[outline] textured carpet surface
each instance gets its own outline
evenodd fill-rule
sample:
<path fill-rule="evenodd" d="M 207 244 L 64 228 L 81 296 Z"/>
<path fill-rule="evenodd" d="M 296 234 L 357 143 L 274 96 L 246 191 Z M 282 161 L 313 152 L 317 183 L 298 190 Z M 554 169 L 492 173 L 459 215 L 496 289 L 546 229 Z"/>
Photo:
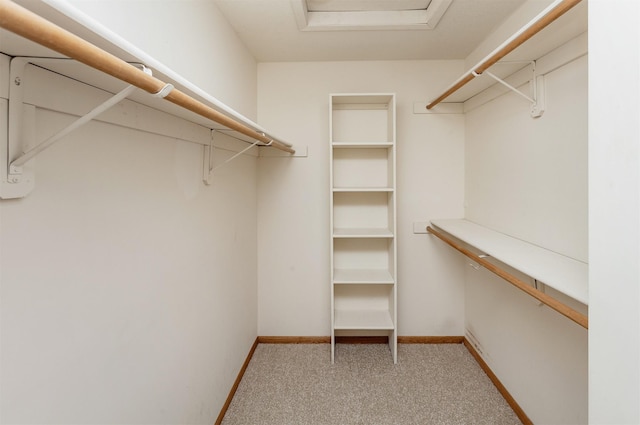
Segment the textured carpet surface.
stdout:
<path fill-rule="evenodd" d="M 520 424 L 519 420 L 484 372 L 462 344 L 398 344 L 398 364 L 394 365 L 387 344 L 337 344 L 335 364 L 330 364 L 330 344 L 259 344 L 223 420 L 222 425 L 276 425 L 304 425 L 467 424 Z"/>

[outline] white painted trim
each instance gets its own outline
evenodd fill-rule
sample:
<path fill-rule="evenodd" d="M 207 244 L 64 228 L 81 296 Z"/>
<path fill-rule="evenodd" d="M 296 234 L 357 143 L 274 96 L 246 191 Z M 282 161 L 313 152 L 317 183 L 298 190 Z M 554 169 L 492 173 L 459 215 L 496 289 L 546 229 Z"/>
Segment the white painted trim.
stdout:
<path fill-rule="evenodd" d="M 431 30 L 435 28 L 453 0 L 433 0 L 426 9 L 410 10 L 341 10 L 309 11 L 305 0 L 291 0 L 292 7 L 295 15 L 299 30 L 304 31 L 387 30 Z"/>

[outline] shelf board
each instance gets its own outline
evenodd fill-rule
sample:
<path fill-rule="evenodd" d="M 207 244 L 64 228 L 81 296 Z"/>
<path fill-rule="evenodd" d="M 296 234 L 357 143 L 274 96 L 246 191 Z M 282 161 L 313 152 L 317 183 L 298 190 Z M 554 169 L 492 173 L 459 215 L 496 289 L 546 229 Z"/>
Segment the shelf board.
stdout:
<path fill-rule="evenodd" d="M 391 230 L 384 228 L 334 228 L 333 233 L 333 238 L 393 238 L 393 233 Z"/>
<path fill-rule="evenodd" d="M 335 149 L 361 149 L 372 148 L 387 149 L 393 147 L 393 143 L 391 142 L 382 143 L 378 142 L 371 143 L 361 142 L 333 142 L 331 146 Z"/>
<path fill-rule="evenodd" d="M 454 219 L 452 220 L 432 220 L 432 225 L 497 260 L 588 306 L 588 264 L 543 248 L 530 243 L 487 228 L 463 219 Z"/>
<path fill-rule="evenodd" d="M 337 94 L 331 94 L 332 104 L 333 109 L 356 107 L 360 109 L 375 108 L 382 108 L 387 109 L 390 103 L 393 99 L 394 94 L 390 93 L 370 93 L 366 94 L 356 93 L 341 93 Z"/>
<path fill-rule="evenodd" d="M 334 330 L 392 330 L 395 328 L 389 310 L 335 310 L 334 315 Z"/>
<path fill-rule="evenodd" d="M 334 269 L 333 276 L 333 284 L 394 284 L 394 279 L 389 270 L 383 269 Z"/>
<path fill-rule="evenodd" d="M 392 192 L 395 190 L 390 187 L 334 187 L 332 192 Z"/>

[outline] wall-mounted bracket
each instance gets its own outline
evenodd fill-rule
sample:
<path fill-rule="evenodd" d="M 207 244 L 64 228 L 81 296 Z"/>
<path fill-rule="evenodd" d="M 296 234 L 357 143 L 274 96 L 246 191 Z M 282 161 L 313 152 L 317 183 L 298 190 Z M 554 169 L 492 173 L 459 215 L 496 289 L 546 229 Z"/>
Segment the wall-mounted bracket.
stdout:
<path fill-rule="evenodd" d="M 269 146 L 273 143 L 273 139 L 270 143 L 265 144 L 258 140 L 256 140 L 249 146 L 223 161 L 222 163 L 216 166 L 213 165 L 213 137 L 217 130 L 212 130 L 209 146 L 204 145 L 203 162 L 203 180 L 206 185 L 210 185 L 212 181 L 214 171 L 226 165 L 249 150 L 258 145 L 263 146 Z"/>
<path fill-rule="evenodd" d="M 209 141 L 209 145 L 203 145 L 203 181 L 206 185 L 210 185 L 213 180 L 213 172 L 212 174 L 213 166 L 213 136 L 214 132 L 212 129 L 211 136 Z"/>
<path fill-rule="evenodd" d="M 535 75 L 535 72 L 532 81 L 531 79 L 532 88 L 534 95 L 534 102 L 531 106 L 531 114 L 532 118 L 537 118 L 543 115 L 546 106 L 545 85 L 545 80 L 543 75 Z"/>
<path fill-rule="evenodd" d="M 57 142 L 65 136 L 93 119 L 125 98 L 137 88 L 130 85 L 117 94 L 107 100 L 63 129 L 59 131 L 34 147 L 30 149 L 22 149 L 25 151 L 11 162 L 9 168 L 9 172 L 16 175 L 21 174 L 23 166 L 34 157 Z"/>
<path fill-rule="evenodd" d="M 0 198 L 7 199 L 24 197 L 33 189 L 35 180 L 33 159 L 40 153 L 54 144 L 73 131 L 85 124 L 130 95 L 137 87 L 130 85 L 66 127 L 38 144 L 34 143 L 35 106 L 24 104 L 25 69 L 29 62 L 29 58 L 12 58 L 10 65 L 10 80 L 8 118 L 8 136 L 6 148 L 0 146 L 0 172 L 2 176 L 0 183 Z M 149 69 L 144 67 L 145 72 L 150 73 Z"/>
<path fill-rule="evenodd" d="M 536 75 L 536 61 L 530 61 L 532 68 L 532 77 L 530 81 L 531 91 L 532 95 L 530 96 L 522 92 L 499 77 L 488 71 L 485 71 L 481 74 L 472 71 L 472 75 L 475 77 L 482 75 L 487 75 L 496 81 L 530 102 L 531 106 L 530 113 L 533 118 L 537 118 L 543 115 L 545 108 L 544 81 L 544 76 L 540 75 L 541 76 Z"/>
<path fill-rule="evenodd" d="M 10 71 L 9 98 L 7 116 L 7 132 L 0 139 L 2 143 L 0 147 L 0 198 L 5 199 L 21 198 L 27 195 L 34 188 L 34 160 L 19 169 L 11 169 L 10 163 L 25 150 L 33 146 L 35 122 L 35 107 L 23 104 L 24 90 L 24 71 L 28 62 L 26 58 L 13 58 L 10 63 Z"/>

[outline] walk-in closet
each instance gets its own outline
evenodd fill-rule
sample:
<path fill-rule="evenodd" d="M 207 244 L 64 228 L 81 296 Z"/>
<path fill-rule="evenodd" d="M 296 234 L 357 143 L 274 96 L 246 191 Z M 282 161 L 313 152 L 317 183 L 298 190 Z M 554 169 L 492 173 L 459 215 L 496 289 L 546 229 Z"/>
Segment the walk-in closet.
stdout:
<path fill-rule="evenodd" d="M 0 424 L 412 424 L 417 423 L 634 424 L 640 421 L 640 101 L 640 2 L 617 0 L 0 0 L 0 275 Z"/>

